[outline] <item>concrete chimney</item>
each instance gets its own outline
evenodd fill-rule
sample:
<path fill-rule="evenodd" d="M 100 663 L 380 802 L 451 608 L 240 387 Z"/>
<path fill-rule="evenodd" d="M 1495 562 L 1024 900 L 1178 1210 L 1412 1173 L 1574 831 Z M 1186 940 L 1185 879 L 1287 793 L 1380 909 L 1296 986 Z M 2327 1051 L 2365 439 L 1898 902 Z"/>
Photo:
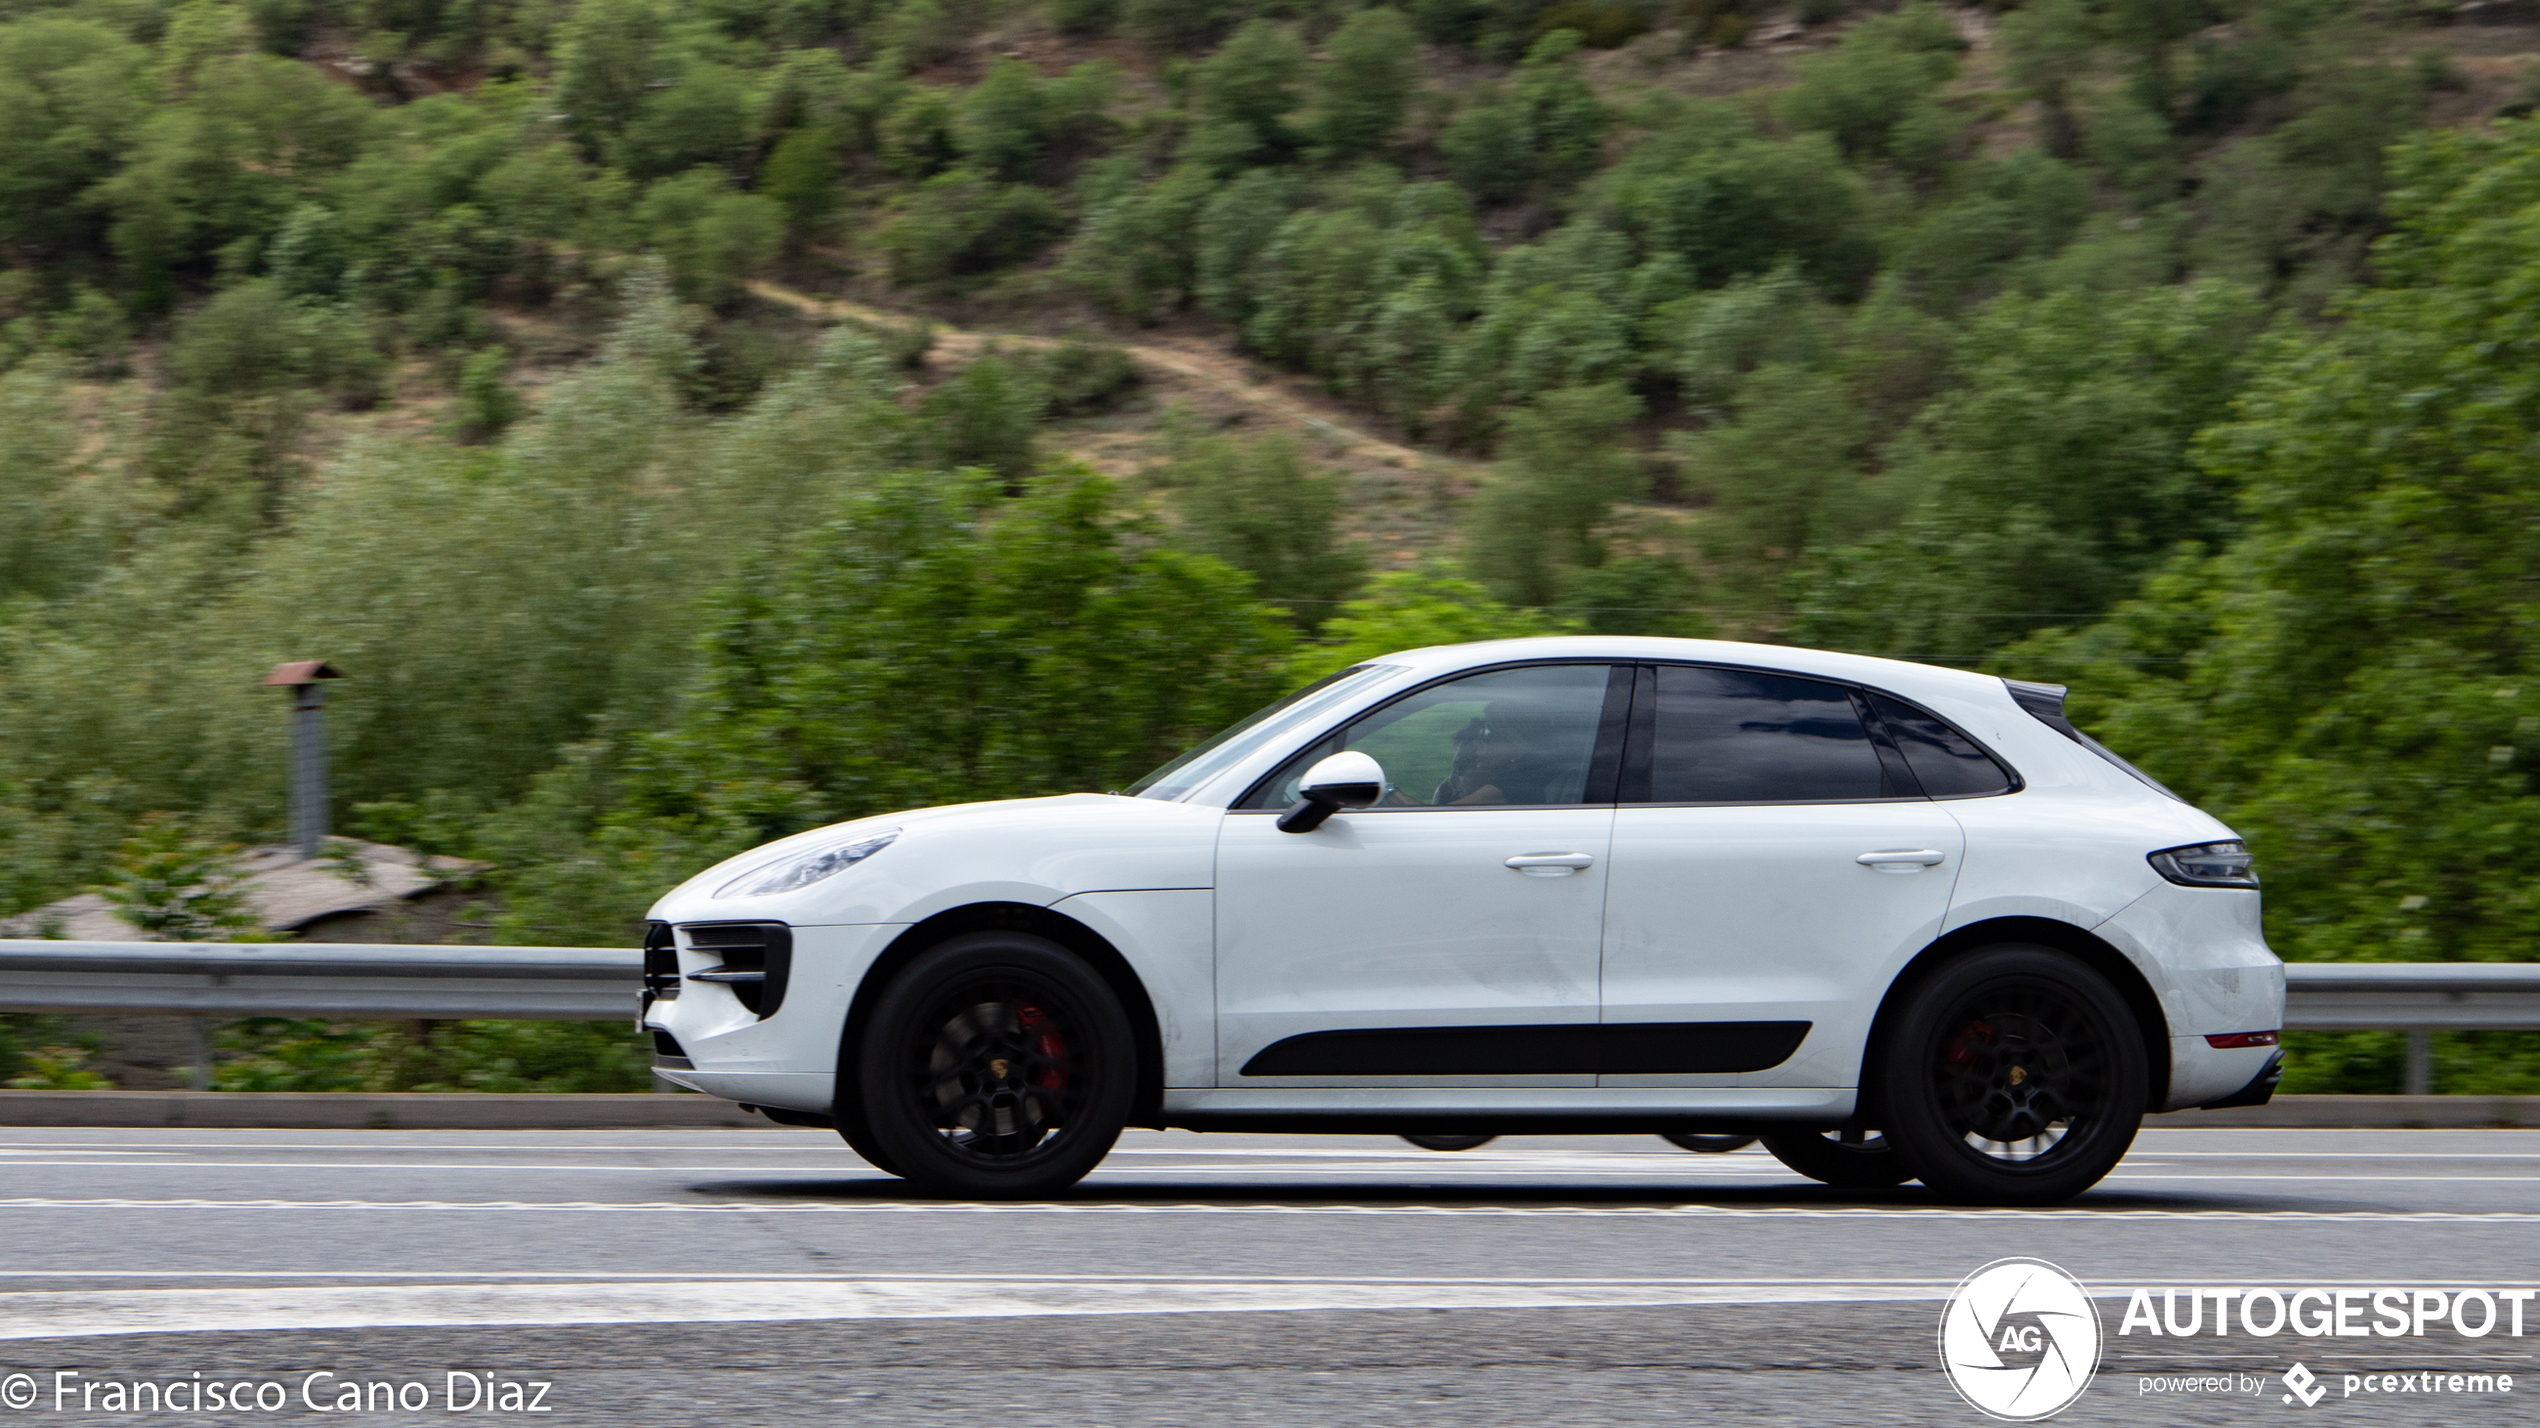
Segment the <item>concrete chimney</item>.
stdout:
<path fill-rule="evenodd" d="M 293 726 L 291 759 L 290 838 L 302 859 L 316 858 L 329 834 L 330 798 L 322 681 L 344 677 L 323 660 L 288 662 L 277 666 L 261 683 L 291 689 Z"/>

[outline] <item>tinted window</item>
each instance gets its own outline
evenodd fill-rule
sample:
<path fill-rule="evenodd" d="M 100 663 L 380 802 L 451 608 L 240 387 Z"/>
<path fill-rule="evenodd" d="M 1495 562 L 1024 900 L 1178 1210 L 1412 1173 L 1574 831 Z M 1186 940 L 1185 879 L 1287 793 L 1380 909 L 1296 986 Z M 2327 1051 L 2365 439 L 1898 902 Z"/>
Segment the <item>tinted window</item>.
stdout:
<path fill-rule="evenodd" d="M 1295 801 L 1298 782 L 1315 761 L 1344 749 L 1363 751 L 1378 761 L 1388 778 L 1388 792 L 1378 807 L 1483 806 L 1497 804 L 1571 804 L 1585 801 L 1610 677 L 1609 665 L 1534 666 L 1488 672 L 1430 687 L 1367 715 L 1298 756 L 1244 806 L 1256 808 L 1286 807 Z"/>
<path fill-rule="evenodd" d="M 2009 791 L 2012 782 L 2005 770 L 1963 735 L 1937 719 L 1887 696 L 1872 694 L 1876 714 L 1902 752 L 1926 794 L 1936 798 L 1999 794 Z"/>
<path fill-rule="evenodd" d="M 1887 796 L 1880 759 L 1847 689 L 1815 681 L 1759 672 L 1664 666 L 1657 668 L 1649 798 L 1656 802 L 1708 803 L 1869 800 Z"/>

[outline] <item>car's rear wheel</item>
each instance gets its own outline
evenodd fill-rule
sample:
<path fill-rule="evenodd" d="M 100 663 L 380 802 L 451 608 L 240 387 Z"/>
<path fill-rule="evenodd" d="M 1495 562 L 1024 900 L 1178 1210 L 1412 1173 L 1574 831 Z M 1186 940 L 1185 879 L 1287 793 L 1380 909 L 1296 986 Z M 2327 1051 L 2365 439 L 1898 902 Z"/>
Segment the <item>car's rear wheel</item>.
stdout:
<path fill-rule="evenodd" d="M 1117 997 L 1098 974 L 1059 945 L 1027 934 L 992 932 L 958 937 L 920 954 L 883 992 L 858 1047 L 857 1097 L 877 1156 L 866 1157 L 935 1193 L 968 1198 L 1028 1198 L 1060 1192 L 1090 1172 L 1112 1148 L 1129 1114 L 1136 1076 L 1133 1032 Z"/>
<path fill-rule="evenodd" d="M 1769 1134 L 1761 1138 L 1767 1150 L 1790 1170 L 1828 1185 L 1848 1189 L 1869 1189 L 1893 1187 L 1915 1178 L 1917 1172 L 1878 1129 L 1851 1128 L 1840 1130 L 1806 1130 Z"/>
<path fill-rule="evenodd" d="M 1945 1199 L 1969 1204 L 2042 1205 L 2069 1199 L 2101 1180 L 2129 1148 L 2146 1107 L 2148 1082 L 2141 1030 L 2125 1001 L 2103 975 L 2067 954 L 2041 947 L 2008 945 L 1984 949 L 1945 966 L 1908 994 L 1881 1059 L 1887 1131 L 1927 1185 Z"/>
<path fill-rule="evenodd" d="M 1494 1141 L 1498 1136 L 1491 1134 L 1449 1134 L 1405 1133 L 1400 1138 L 1417 1147 L 1438 1152 L 1458 1152 L 1474 1149 Z"/>

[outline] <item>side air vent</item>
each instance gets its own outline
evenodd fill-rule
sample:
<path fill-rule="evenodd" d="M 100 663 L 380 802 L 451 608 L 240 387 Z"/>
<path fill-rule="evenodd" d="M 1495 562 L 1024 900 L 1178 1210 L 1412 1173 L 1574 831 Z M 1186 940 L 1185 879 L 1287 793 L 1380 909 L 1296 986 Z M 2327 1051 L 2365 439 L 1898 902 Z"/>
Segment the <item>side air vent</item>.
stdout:
<path fill-rule="evenodd" d="M 682 927 L 691 951 L 716 958 L 714 966 L 686 974 L 689 980 L 728 985 L 742 1005 L 763 1019 L 774 1014 L 781 1006 L 789 979 L 791 958 L 791 928 L 783 923 L 693 923 Z"/>
<path fill-rule="evenodd" d="M 671 925 L 661 921 L 649 921 L 646 926 L 643 948 L 643 990 L 640 1009 L 647 1010 L 654 1001 L 676 999 L 681 986 L 675 937 Z"/>
<path fill-rule="evenodd" d="M 655 1028 L 652 1033 L 655 1066 L 673 1069 L 693 1069 L 693 1064 L 681 1045 L 671 1033 Z"/>

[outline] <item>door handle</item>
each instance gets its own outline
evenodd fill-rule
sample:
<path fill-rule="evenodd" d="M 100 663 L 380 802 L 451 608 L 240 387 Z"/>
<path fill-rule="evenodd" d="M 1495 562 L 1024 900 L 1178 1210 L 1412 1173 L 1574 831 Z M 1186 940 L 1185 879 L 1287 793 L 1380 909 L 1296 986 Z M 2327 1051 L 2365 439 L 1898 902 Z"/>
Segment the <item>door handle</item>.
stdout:
<path fill-rule="evenodd" d="M 1917 868 L 1934 866 L 1943 862 L 1946 856 L 1937 849 L 1881 851 L 1861 854 L 1855 860 L 1858 864 L 1881 871 L 1910 871 Z"/>
<path fill-rule="evenodd" d="M 1505 866 L 1529 876 L 1540 877 L 1557 877 L 1590 867 L 1595 860 L 1593 855 L 1582 853 L 1539 853 L 1512 856 L 1506 860 Z"/>

